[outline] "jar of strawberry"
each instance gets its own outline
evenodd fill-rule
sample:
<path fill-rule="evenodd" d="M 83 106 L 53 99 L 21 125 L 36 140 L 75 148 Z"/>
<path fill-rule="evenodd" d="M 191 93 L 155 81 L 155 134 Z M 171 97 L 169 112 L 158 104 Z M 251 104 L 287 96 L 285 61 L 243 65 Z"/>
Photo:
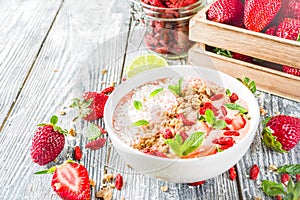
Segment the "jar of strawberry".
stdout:
<path fill-rule="evenodd" d="M 203 5 L 202 0 L 129 0 L 132 10 L 134 16 L 136 20 L 142 21 L 146 28 L 146 32 L 144 36 L 144 41 L 146 46 L 149 50 L 159 54 L 164 57 L 171 59 L 183 58 L 186 57 L 189 49 L 193 44 L 189 39 L 189 22 L 192 17 L 201 9 Z"/>

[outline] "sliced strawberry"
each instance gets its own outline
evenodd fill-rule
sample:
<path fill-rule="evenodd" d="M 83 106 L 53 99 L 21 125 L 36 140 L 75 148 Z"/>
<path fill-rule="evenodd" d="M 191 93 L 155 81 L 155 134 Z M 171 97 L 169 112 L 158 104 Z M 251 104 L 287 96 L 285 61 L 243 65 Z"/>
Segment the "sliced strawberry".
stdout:
<path fill-rule="evenodd" d="M 233 130 L 237 130 L 236 131 L 241 129 L 245 127 L 246 123 L 246 121 L 242 115 L 238 115 L 237 117 L 233 118 L 231 123 Z"/>
<path fill-rule="evenodd" d="M 82 118 L 88 121 L 92 121 L 103 117 L 104 108 L 108 97 L 107 95 L 103 93 L 92 92 L 88 92 L 84 94 L 83 97 L 86 100 L 92 100 L 92 102 L 88 108 L 92 109 L 91 110 L 91 112 L 90 112 L 84 117 Z"/>
<path fill-rule="evenodd" d="M 97 150 L 101 148 L 105 145 L 107 139 L 105 138 L 100 138 L 98 139 L 97 139 L 86 144 L 85 148 L 88 148 L 93 150 Z"/>
<path fill-rule="evenodd" d="M 86 169 L 83 165 L 76 163 L 65 163 L 65 164 L 58 166 L 55 171 L 53 175 L 51 185 L 54 190 L 62 199 L 69 200 L 77 199 L 88 200 L 90 199 L 90 186 L 88 173 Z"/>
<path fill-rule="evenodd" d="M 187 119 L 186 118 L 183 113 L 178 113 L 180 114 L 177 114 L 176 118 L 177 116 L 177 118 L 182 120 L 182 123 L 186 126 L 191 126 L 195 124 L 196 123 Z"/>

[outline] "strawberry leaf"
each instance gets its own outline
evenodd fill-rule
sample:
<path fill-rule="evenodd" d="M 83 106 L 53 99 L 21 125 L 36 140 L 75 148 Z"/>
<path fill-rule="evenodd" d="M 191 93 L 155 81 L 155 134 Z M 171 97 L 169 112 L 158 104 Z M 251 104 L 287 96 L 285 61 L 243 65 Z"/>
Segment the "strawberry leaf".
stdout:
<path fill-rule="evenodd" d="M 289 164 L 282 166 L 277 169 L 277 172 L 280 173 L 287 173 L 292 175 L 299 174 L 300 174 L 300 164 Z"/>
<path fill-rule="evenodd" d="M 230 51 L 228 50 L 223 49 L 219 48 L 214 48 L 213 51 L 214 52 L 219 55 L 220 55 L 231 58 L 233 57 Z"/>
<path fill-rule="evenodd" d="M 50 120 L 50 123 L 54 126 L 58 121 L 58 117 L 55 115 L 53 115 Z"/>
<path fill-rule="evenodd" d="M 150 98 L 155 96 L 164 90 L 162 89 L 164 88 L 160 88 L 156 89 L 150 93 Z"/>
<path fill-rule="evenodd" d="M 297 39 L 297 41 L 300 41 L 300 34 L 299 32 Z"/>
<path fill-rule="evenodd" d="M 89 123 L 85 131 L 84 136 L 90 140 L 95 140 L 101 136 L 101 134 L 102 136 L 101 131 L 97 125 L 90 123 Z"/>
<path fill-rule="evenodd" d="M 35 172 L 34 174 L 40 175 L 41 174 L 53 174 L 57 167 L 55 166 L 52 167 L 48 169 Z"/>
<path fill-rule="evenodd" d="M 277 141 L 275 136 L 273 136 L 271 131 L 267 126 L 265 129 L 264 127 L 262 134 L 263 138 L 263 142 L 266 146 L 271 148 L 276 151 L 281 153 L 285 153 L 288 152 L 282 149 L 282 144 L 278 141 Z"/>
<path fill-rule="evenodd" d="M 262 125 L 265 127 L 268 122 L 269 122 L 272 117 L 270 116 L 268 117 L 262 121 Z"/>
<path fill-rule="evenodd" d="M 283 185 L 272 181 L 267 180 L 263 180 L 262 183 L 262 188 L 265 194 L 269 196 L 274 196 L 284 194 L 286 194 L 286 191 L 285 193 Z"/>
<path fill-rule="evenodd" d="M 141 110 L 143 106 L 142 105 L 141 101 L 135 100 L 133 103 L 136 110 Z"/>

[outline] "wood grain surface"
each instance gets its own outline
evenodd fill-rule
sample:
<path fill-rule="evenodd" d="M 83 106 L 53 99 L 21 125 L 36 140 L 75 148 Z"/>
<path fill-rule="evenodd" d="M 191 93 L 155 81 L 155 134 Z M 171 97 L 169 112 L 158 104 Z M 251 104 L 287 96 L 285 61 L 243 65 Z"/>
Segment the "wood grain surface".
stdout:
<path fill-rule="evenodd" d="M 6 3 L 1 2 L 0 10 L 6 17 L 0 19 L 7 24 L 0 23 L 0 123 L 2 127 L 0 131 L 0 188 L 0 199 L 24 200 L 59 199 L 50 187 L 51 175 L 36 175 L 32 173 L 45 168 L 31 162 L 30 154 L 31 140 L 38 123 L 47 122 L 53 113 L 60 117 L 59 124 L 68 129 L 75 128 L 77 132 L 77 138 L 68 137 L 67 144 L 63 152 L 58 159 L 58 163 L 72 156 L 73 146 L 78 145 L 82 147 L 84 155 L 81 161 L 88 169 L 90 178 L 96 181 L 96 186 L 92 190 L 92 199 L 96 199 L 94 194 L 101 188 L 101 179 L 105 173 L 122 174 L 124 179 L 124 186 L 121 191 L 113 190 L 113 199 L 140 200 L 148 199 L 159 200 L 216 200 L 234 200 L 238 199 L 247 200 L 257 197 L 269 200 L 262 192 L 260 185 L 261 180 L 266 179 L 275 180 L 277 176 L 267 171 L 267 167 L 271 164 L 279 165 L 299 162 L 300 156 L 300 144 L 288 154 L 279 154 L 274 152 L 262 145 L 260 137 L 261 125 L 258 130 L 253 143 L 247 153 L 236 165 L 238 176 L 237 181 L 230 181 L 228 171 L 207 181 L 204 185 L 193 187 L 187 184 L 169 183 L 143 175 L 128 166 L 119 156 L 109 140 L 103 149 L 95 151 L 83 149 L 88 140 L 83 136 L 88 123 L 83 121 L 71 122 L 77 113 L 69 108 L 72 99 L 79 96 L 86 91 L 99 91 L 113 83 L 120 84 L 124 72 L 124 68 L 135 55 L 147 52 L 143 45 L 143 28 L 134 26 L 130 18 L 130 11 L 127 1 L 110 0 L 112 1 L 98 0 L 83 1 L 77 0 L 51 1 L 13 1 Z M 265 109 L 269 115 L 279 112 L 285 114 L 300 117 L 300 103 L 262 92 L 258 100 L 261 107 Z M 257 181 L 253 181 L 248 178 L 249 169 L 255 163 L 260 166 L 261 172 Z M 172 65 L 188 63 L 186 59 L 168 61 Z M 22 19 L 27 8 L 31 9 L 29 18 Z M 102 120 L 93 122 L 105 127 Z M 162 191 L 161 186 L 167 186 L 167 191 Z M 60 111 L 65 111 L 67 115 L 59 115 Z M 101 71 L 107 69 L 107 74 Z M 23 63 L 26 67 L 20 68 Z"/>

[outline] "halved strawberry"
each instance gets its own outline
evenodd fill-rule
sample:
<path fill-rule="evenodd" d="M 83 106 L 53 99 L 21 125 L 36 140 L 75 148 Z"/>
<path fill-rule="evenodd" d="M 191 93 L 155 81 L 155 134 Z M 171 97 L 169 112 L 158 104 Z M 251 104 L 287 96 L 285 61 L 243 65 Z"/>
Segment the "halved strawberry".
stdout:
<path fill-rule="evenodd" d="M 105 145 L 107 139 L 105 138 L 99 138 L 86 144 L 85 148 L 88 148 L 93 150 L 97 150 L 101 148 Z"/>
<path fill-rule="evenodd" d="M 274 150 L 282 153 L 290 150 L 296 146 L 300 139 L 300 119 L 295 117 L 283 115 L 279 115 L 271 118 L 266 122 L 266 126 L 263 131 L 262 133 L 263 137 L 263 141 L 266 146 L 270 147 Z"/>
<path fill-rule="evenodd" d="M 62 199 L 69 200 L 79 199 L 82 200 L 90 200 L 90 189 L 89 176 L 87 170 L 83 165 L 76 163 L 71 163 L 67 162 L 57 167 L 53 175 L 51 185 L 54 190 Z"/>
<path fill-rule="evenodd" d="M 237 130 L 236 131 L 241 129 L 245 127 L 246 121 L 242 115 L 238 115 L 237 117 L 233 118 L 231 123 L 233 130 Z"/>

